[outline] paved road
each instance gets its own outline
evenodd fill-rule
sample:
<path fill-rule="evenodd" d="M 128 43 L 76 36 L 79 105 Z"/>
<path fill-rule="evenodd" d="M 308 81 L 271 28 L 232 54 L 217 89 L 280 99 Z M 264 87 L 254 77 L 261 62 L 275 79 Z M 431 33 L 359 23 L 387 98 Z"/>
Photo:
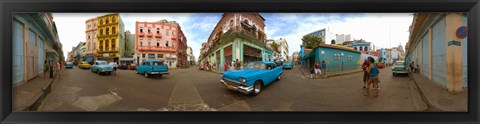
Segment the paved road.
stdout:
<path fill-rule="evenodd" d="M 380 96 L 376 98 L 372 96 L 362 96 L 362 73 L 357 73 L 323 79 L 312 79 L 304 78 L 298 68 L 286 70 L 281 80 L 275 82 L 268 86 L 258 95 L 254 97 L 227 90 L 223 85 L 219 83 L 220 75 L 212 72 L 200 71 L 195 67 L 190 68 L 170 70 L 171 75 L 165 75 L 160 78 L 146 78 L 132 70 L 119 70 L 116 77 L 109 75 L 98 75 L 87 70 L 82 70 L 77 68 L 66 70 L 63 78 L 55 82 L 51 92 L 43 102 L 39 109 L 41 111 L 422 111 L 426 109 L 424 104 L 410 77 L 406 76 L 393 76 L 389 68 L 382 69 L 380 75 Z"/>

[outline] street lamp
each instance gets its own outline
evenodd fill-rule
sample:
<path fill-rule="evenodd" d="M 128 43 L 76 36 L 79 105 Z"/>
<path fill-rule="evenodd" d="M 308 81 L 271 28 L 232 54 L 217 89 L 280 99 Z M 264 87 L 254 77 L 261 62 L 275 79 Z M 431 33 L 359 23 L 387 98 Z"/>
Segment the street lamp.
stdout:
<path fill-rule="evenodd" d="M 342 68 L 342 72 L 343 70 L 343 59 L 344 53 L 341 53 L 341 58 Z"/>

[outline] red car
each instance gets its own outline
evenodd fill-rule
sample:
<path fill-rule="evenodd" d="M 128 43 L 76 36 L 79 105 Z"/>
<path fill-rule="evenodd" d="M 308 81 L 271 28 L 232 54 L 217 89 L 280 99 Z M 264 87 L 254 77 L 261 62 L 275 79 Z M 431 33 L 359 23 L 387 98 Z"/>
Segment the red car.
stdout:
<path fill-rule="evenodd" d="M 131 65 L 130 63 L 129 69 L 131 70 L 135 70 L 136 66 L 136 64 L 132 63 Z"/>

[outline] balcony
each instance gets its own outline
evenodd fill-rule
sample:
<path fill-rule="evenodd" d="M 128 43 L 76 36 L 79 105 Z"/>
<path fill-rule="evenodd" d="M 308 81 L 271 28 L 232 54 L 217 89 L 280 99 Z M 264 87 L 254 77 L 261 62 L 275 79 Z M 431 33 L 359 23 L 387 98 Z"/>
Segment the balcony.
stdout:
<path fill-rule="evenodd" d="M 174 36 L 173 35 L 171 39 L 173 40 L 175 40 L 178 39 Z"/>
<path fill-rule="evenodd" d="M 153 35 L 153 33 L 149 32 L 148 34 L 147 32 L 147 37 L 152 37 Z"/>
<path fill-rule="evenodd" d="M 162 34 L 160 33 L 156 33 L 155 37 L 158 38 L 162 38 Z"/>
<path fill-rule="evenodd" d="M 143 32 L 141 32 L 137 35 L 140 37 L 144 37 L 145 35 L 145 33 Z"/>
<path fill-rule="evenodd" d="M 98 48 L 97 53 L 108 53 L 117 52 L 120 50 L 117 48 L 113 49 L 99 49 Z"/>
<path fill-rule="evenodd" d="M 164 52 L 176 52 L 176 49 L 172 47 L 168 47 L 158 46 L 159 47 L 155 46 L 139 46 L 138 49 L 140 51 L 149 51 Z"/>

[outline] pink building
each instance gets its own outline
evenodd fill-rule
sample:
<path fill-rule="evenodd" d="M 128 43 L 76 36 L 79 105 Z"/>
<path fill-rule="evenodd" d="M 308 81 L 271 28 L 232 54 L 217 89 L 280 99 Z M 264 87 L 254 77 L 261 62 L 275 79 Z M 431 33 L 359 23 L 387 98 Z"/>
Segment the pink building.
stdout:
<path fill-rule="evenodd" d="M 95 57 L 97 54 L 96 49 L 97 37 L 96 39 L 97 23 L 97 17 L 89 19 L 85 22 L 86 24 L 86 32 L 85 30 L 86 36 L 86 51 L 84 60 L 88 62 L 92 62 L 97 59 Z"/>
<path fill-rule="evenodd" d="M 135 46 L 134 63 L 140 63 L 145 60 L 162 60 L 171 68 L 183 67 L 187 67 L 187 55 L 186 51 L 187 47 L 187 40 L 183 33 L 180 26 L 177 22 L 173 21 L 162 20 L 155 22 L 136 22 L 135 41 Z"/>

